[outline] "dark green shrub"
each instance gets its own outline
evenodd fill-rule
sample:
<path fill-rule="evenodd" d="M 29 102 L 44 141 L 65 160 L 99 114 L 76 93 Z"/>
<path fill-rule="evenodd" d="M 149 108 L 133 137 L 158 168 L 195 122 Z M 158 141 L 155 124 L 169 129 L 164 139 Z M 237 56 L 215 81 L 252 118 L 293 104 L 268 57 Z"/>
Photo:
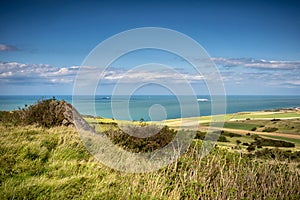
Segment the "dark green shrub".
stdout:
<path fill-rule="evenodd" d="M 296 151 L 294 152 L 287 150 L 287 151 L 279 149 L 270 149 L 266 148 L 255 152 L 255 155 L 256 157 L 270 159 L 270 158 L 275 159 L 275 158 L 281 160 L 285 160 L 287 159 L 292 160 L 298 162 L 300 161 L 300 151 Z"/>
<path fill-rule="evenodd" d="M 40 101 L 36 104 L 29 107 L 28 108 L 28 109 L 24 111 L 25 115 L 24 120 L 26 124 L 37 124 L 45 127 L 49 127 L 62 125 L 62 123 L 65 118 L 63 114 L 65 110 L 64 105 L 64 101 L 57 101 L 53 99 L 47 99 L 49 100 L 44 100 Z"/>
<path fill-rule="evenodd" d="M 217 140 L 219 142 L 229 142 L 225 136 L 225 135 L 227 136 L 231 134 L 223 131 L 221 131 L 221 135 L 220 136 L 218 132 L 213 132 L 209 134 L 208 134 L 206 139 L 208 140 L 215 141 Z M 205 132 L 197 131 L 195 138 L 196 139 L 204 140 L 206 136 L 206 133 Z"/>
<path fill-rule="evenodd" d="M 0 111 L 0 122 L 4 123 L 7 127 L 7 125 L 11 125 L 15 126 L 20 124 L 21 122 L 21 118 L 23 114 L 23 110 L 20 110 L 16 111 L 11 111 L 13 112 L 5 111 Z"/>
<path fill-rule="evenodd" d="M 223 132 L 222 134 L 223 136 L 227 136 L 232 138 L 233 137 L 242 137 L 242 135 L 236 133 L 228 132 Z"/>
<path fill-rule="evenodd" d="M 274 132 L 278 130 L 278 128 L 272 127 L 267 127 L 263 129 L 262 132 Z"/>
<path fill-rule="evenodd" d="M 204 140 L 205 136 L 206 136 L 206 132 L 197 131 L 195 138 L 196 139 Z"/>
<path fill-rule="evenodd" d="M 229 142 L 225 136 L 221 135 L 220 135 L 217 141 L 220 142 Z"/>
<path fill-rule="evenodd" d="M 259 136 L 257 136 L 253 139 L 255 139 L 255 142 L 253 142 L 254 145 L 259 146 L 266 146 L 283 147 L 295 147 L 295 144 L 294 143 L 281 140 L 278 140 L 263 138 Z"/>
<path fill-rule="evenodd" d="M 247 151 L 250 152 L 255 150 L 255 145 L 251 144 L 247 147 Z"/>
<path fill-rule="evenodd" d="M 159 132 L 152 136 L 144 138 L 136 137 L 129 135 L 118 128 L 114 129 L 111 129 L 104 131 L 104 134 L 108 136 L 113 142 L 115 144 L 129 151 L 137 153 L 140 152 L 150 152 L 163 147 L 170 143 L 173 139 L 177 133 L 178 132 L 174 130 L 169 128 L 168 126 L 165 126 L 159 130 Z M 133 132 L 139 134 L 143 134 L 144 131 L 148 130 L 143 127 L 133 126 L 129 126 L 128 129 Z"/>
<path fill-rule="evenodd" d="M 279 119 L 273 118 L 275 119 L 269 120 L 272 121 L 282 121 Z"/>

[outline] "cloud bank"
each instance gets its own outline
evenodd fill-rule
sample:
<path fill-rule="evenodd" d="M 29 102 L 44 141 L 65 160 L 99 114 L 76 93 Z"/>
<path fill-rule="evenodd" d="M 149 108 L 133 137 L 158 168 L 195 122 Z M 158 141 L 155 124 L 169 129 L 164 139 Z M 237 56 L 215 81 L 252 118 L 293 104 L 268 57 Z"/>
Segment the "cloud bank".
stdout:
<path fill-rule="evenodd" d="M 66 68 L 60 68 L 45 64 L 28 64 L 13 62 L 0 62 L 0 80 L 2 83 L 15 84 L 28 84 L 35 83 L 39 84 L 52 83 L 69 83 L 73 82 L 74 77 L 76 74 L 79 67 L 73 66 Z"/>
<path fill-rule="evenodd" d="M 258 92 L 262 93 L 267 92 L 271 89 L 279 93 L 284 92 L 288 89 L 293 88 L 292 94 L 300 93 L 300 61 L 279 61 L 257 60 L 249 58 L 212 58 L 219 70 L 225 85 L 226 90 L 230 92 L 231 88 L 235 88 L 242 93 L 251 90 L 252 93 Z M 28 86 L 28 88 L 33 85 L 37 87 L 44 85 L 55 85 L 62 88 L 66 86 L 71 89 L 81 67 L 85 72 L 81 74 L 82 78 L 88 82 L 90 78 L 100 73 L 95 67 L 89 66 L 78 66 L 58 67 L 46 64 L 29 64 L 14 62 L 0 62 L 0 81 L 1 87 L 21 86 Z M 133 71 L 123 68 L 119 68 L 109 67 L 105 73 L 101 75 L 101 85 L 113 85 L 120 81 L 125 84 L 133 84 L 139 82 L 154 83 L 158 80 L 162 80 L 180 86 L 181 83 L 186 82 L 193 84 L 202 84 L 209 79 L 213 79 L 214 75 L 212 73 L 211 77 L 204 77 L 199 74 L 184 69 L 184 68 L 168 70 L 159 70 L 154 68 L 148 69 L 137 69 Z"/>
<path fill-rule="evenodd" d="M 81 78 L 89 79 L 89 77 L 94 77 L 93 75 L 100 72 L 95 67 L 87 66 L 75 66 L 63 67 L 61 68 L 45 64 L 28 64 L 13 62 L 0 62 L 0 82 L 4 83 L 17 84 L 29 84 L 33 83 L 48 84 L 62 84 L 73 83 L 80 68 L 83 68 L 84 73 L 81 73 Z M 149 69 L 150 70 L 136 70 L 131 73 L 127 73 L 126 69 L 118 68 L 111 68 L 106 71 L 101 81 L 105 84 L 105 83 L 110 84 L 115 83 L 120 80 L 124 83 L 149 82 L 154 82 L 159 79 L 169 81 L 176 83 L 180 83 L 184 81 L 195 82 L 203 80 L 203 76 L 187 73 L 178 73 L 167 70 L 165 71 Z"/>
<path fill-rule="evenodd" d="M 300 84 L 300 61 L 288 61 L 258 60 L 250 58 L 212 58 L 212 59 L 220 69 L 222 75 L 225 82 L 232 82 L 236 84 L 248 84 L 248 88 L 251 88 L 251 85 L 255 84 L 260 85 L 261 88 L 257 88 L 257 90 L 261 90 L 268 86 L 280 88 L 299 88 Z"/>
<path fill-rule="evenodd" d="M 262 60 L 257 60 L 250 58 L 212 58 L 212 59 L 217 65 L 221 65 L 225 67 L 237 67 L 239 66 L 249 68 L 253 68 L 271 70 L 300 70 L 300 61 L 275 61 L 271 60 L 269 61 L 261 59 Z"/>

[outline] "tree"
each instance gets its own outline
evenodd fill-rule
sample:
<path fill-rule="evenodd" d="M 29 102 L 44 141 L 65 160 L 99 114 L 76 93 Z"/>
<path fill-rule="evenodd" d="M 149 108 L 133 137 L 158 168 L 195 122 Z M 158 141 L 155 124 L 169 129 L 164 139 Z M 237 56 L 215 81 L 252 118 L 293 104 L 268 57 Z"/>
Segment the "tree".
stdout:
<path fill-rule="evenodd" d="M 141 120 L 139 122 L 141 127 L 147 126 L 146 125 L 144 118 L 143 117 L 139 119 Z"/>

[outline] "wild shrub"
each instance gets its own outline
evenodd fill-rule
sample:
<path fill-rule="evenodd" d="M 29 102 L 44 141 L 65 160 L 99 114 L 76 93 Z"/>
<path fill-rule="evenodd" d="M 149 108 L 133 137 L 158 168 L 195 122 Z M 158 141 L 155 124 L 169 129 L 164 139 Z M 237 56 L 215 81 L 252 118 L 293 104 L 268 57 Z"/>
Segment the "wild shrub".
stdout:
<path fill-rule="evenodd" d="M 232 138 L 233 137 L 242 137 L 242 135 L 236 133 L 228 132 L 224 131 L 226 132 L 222 132 L 223 137 L 224 136 L 227 136 Z"/>
<path fill-rule="evenodd" d="M 295 144 L 294 143 L 281 140 L 276 140 L 259 137 L 256 137 L 255 140 L 255 142 L 253 142 L 254 145 L 259 146 L 266 146 L 283 147 L 295 147 Z"/>
<path fill-rule="evenodd" d="M 40 101 L 36 104 L 28 107 L 28 109 L 24 110 L 24 117 L 23 121 L 27 124 L 37 124 L 41 126 L 47 127 L 58 126 L 62 125 L 62 123 L 65 118 L 63 113 L 65 110 L 64 103 L 66 102 L 62 101 L 57 101 L 54 99 L 46 99 L 48 100 L 44 100 Z"/>
<path fill-rule="evenodd" d="M 217 141 L 220 142 L 229 142 L 225 136 L 221 135 L 220 135 Z"/>
<path fill-rule="evenodd" d="M 205 138 L 206 136 L 206 132 L 197 131 L 195 138 L 196 139 L 203 140 L 205 139 L 213 141 L 217 140 L 219 142 L 229 142 L 225 136 L 229 136 L 230 134 L 230 133 L 222 131 L 221 130 L 221 134 L 220 134 L 217 132 L 213 132 L 207 135 L 207 138 Z M 237 133 L 236 135 L 238 135 Z"/>
<path fill-rule="evenodd" d="M 275 148 L 276 149 L 263 148 L 265 149 L 260 150 L 255 152 L 254 155 L 259 158 L 270 159 L 275 159 L 280 160 L 282 161 L 287 159 L 290 160 L 298 162 L 300 161 L 300 151 L 296 151 L 294 152 L 287 150 L 283 150 Z"/>
<path fill-rule="evenodd" d="M 278 128 L 274 127 L 266 127 L 261 131 L 264 132 L 274 132 L 278 130 Z"/>
<path fill-rule="evenodd" d="M 248 152 L 254 151 L 255 149 L 255 145 L 251 144 L 246 148 Z"/>
<path fill-rule="evenodd" d="M 19 125 L 32 125 L 34 124 L 39 126 L 48 127 L 58 126 L 62 125 L 65 118 L 64 114 L 66 105 L 67 103 L 64 101 L 59 101 L 54 98 L 50 99 L 48 99 L 39 101 L 35 104 L 23 109 L 18 110 L 9 112 L 7 111 L 0 111 L 0 122 L 2 122 L 6 124 Z"/>
<path fill-rule="evenodd" d="M 207 132 L 197 131 L 196 134 L 195 139 L 204 140 L 206 133 Z"/>
<path fill-rule="evenodd" d="M 162 127 L 157 133 L 149 137 L 144 138 L 132 136 L 133 135 L 140 135 L 147 134 L 147 130 L 145 127 L 133 126 L 128 126 L 128 130 L 126 132 L 131 131 L 132 135 L 127 134 L 122 130 L 120 128 L 112 129 L 107 130 L 103 132 L 106 135 L 113 141 L 113 143 L 129 151 L 137 153 L 140 152 L 150 152 L 163 147 L 170 143 L 176 135 L 177 131 L 171 129 L 167 126 Z"/>
<path fill-rule="evenodd" d="M 236 140 L 236 144 L 238 145 L 242 143 L 240 140 Z"/>

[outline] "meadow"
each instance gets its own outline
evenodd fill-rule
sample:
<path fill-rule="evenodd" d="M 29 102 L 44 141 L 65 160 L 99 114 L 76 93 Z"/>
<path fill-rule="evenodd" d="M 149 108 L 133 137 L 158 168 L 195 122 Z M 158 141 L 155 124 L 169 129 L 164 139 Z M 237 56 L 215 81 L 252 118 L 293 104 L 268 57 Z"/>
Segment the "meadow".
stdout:
<path fill-rule="evenodd" d="M 197 199 L 282 199 L 299 199 L 300 195 L 299 189 L 300 183 L 299 162 L 294 162 L 285 158 L 264 159 L 255 157 L 249 157 L 236 152 L 231 152 L 218 147 L 210 154 L 204 158 L 199 158 L 199 142 L 195 142 L 185 154 L 173 163 L 155 172 L 136 174 L 118 172 L 99 163 L 89 153 L 83 145 L 77 133 L 74 128 L 60 127 L 47 128 L 32 126 L 18 127 L 0 125 L 1 136 L 1 154 L 0 199 L 67 199 L 71 198 L 78 199 Z"/>

